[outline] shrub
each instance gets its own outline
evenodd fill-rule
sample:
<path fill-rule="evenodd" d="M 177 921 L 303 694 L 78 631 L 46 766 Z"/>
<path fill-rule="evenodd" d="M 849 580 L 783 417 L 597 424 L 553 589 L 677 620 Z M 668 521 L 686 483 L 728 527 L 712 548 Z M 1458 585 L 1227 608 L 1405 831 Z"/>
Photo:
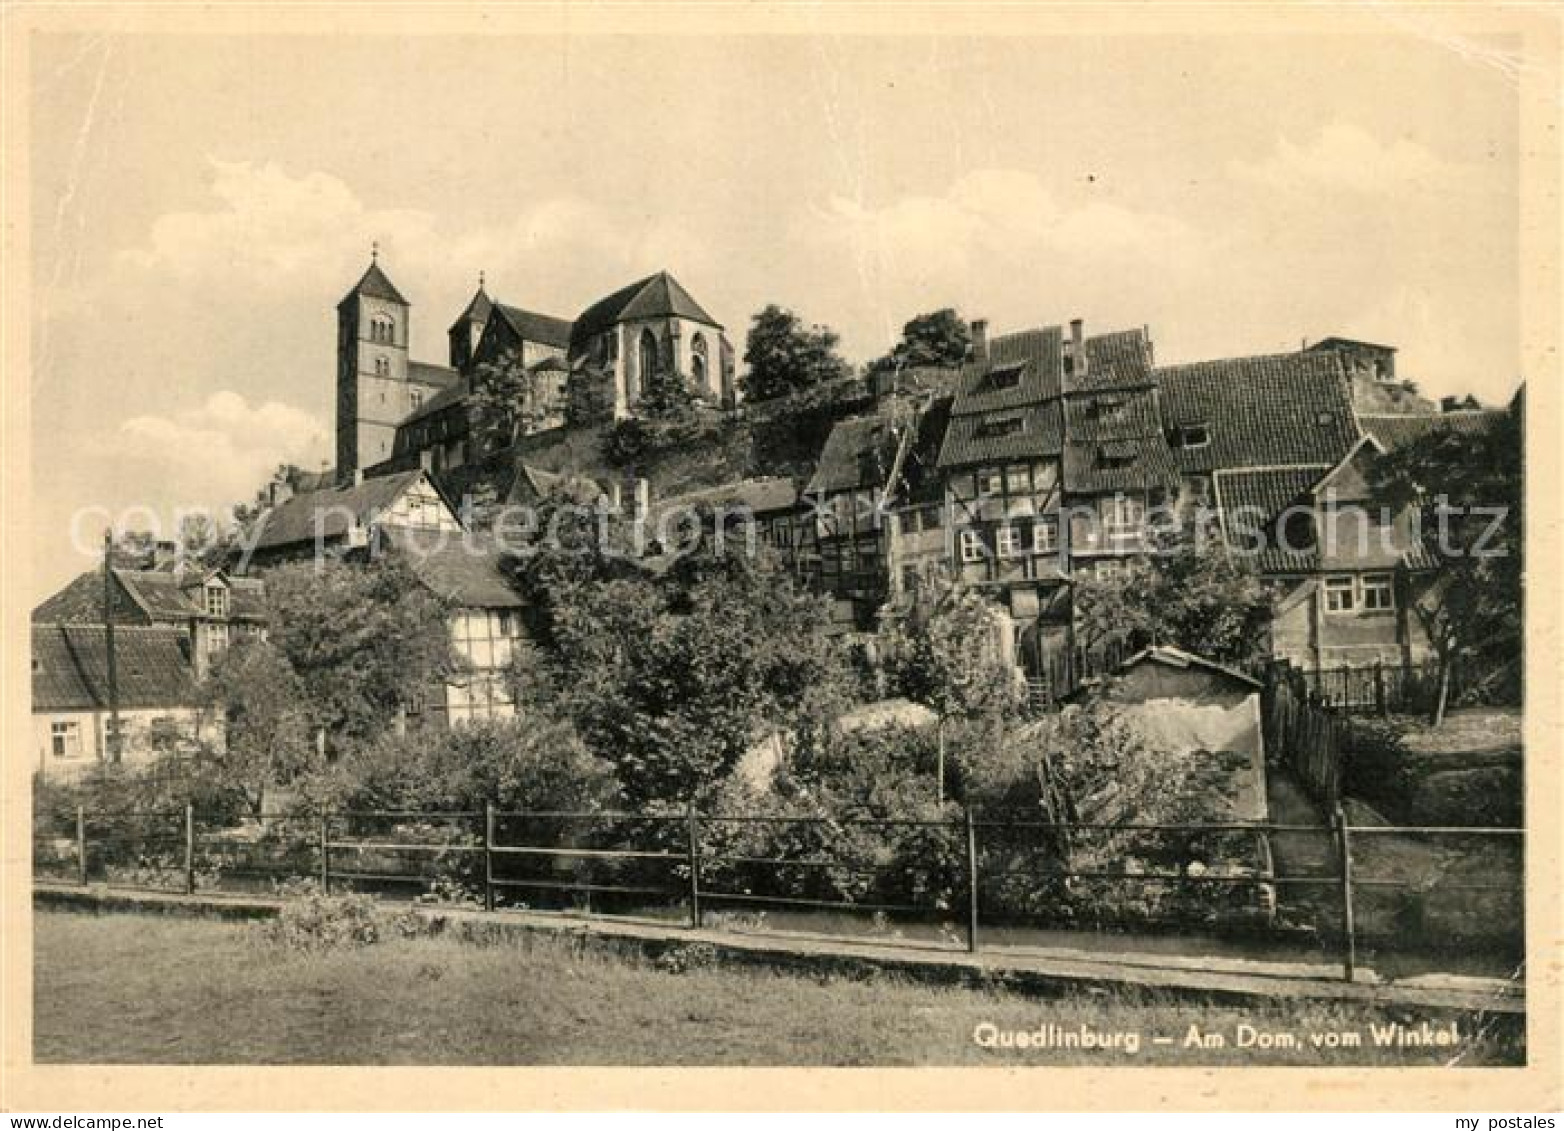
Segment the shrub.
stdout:
<path fill-rule="evenodd" d="M 413 937 L 428 931 L 425 921 L 413 911 L 390 912 L 382 908 L 373 897 L 361 894 L 326 896 L 317 891 L 309 891 L 288 900 L 275 918 L 260 925 L 260 934 L 268 943 L 290 950 L 305 952 L 324 952 L 361 947 L 400 937 Z"/>

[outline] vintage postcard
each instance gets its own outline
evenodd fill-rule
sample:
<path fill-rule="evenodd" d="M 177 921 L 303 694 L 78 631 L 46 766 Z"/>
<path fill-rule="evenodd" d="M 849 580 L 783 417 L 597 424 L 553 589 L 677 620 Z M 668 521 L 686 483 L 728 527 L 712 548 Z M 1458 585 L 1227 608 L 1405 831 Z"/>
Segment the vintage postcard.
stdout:
<path fill-rule="evenodd" d="M 622 1108 L 1052 1108 L 1550 1111 L 1560 1105 L 1558 667 L 1559 10 L 1536 6 L 1132 6 L 358 5 L 5 7 L 4 1109 L 8 1112 Z"/>

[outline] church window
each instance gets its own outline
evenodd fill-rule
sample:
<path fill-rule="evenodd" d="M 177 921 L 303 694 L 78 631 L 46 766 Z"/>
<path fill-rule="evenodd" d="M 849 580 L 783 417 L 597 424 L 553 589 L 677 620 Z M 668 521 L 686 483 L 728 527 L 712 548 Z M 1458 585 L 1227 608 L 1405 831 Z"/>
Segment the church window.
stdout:
<path fill-rule="evenodd" d="M 375 375 L 384 377 L 390 375 L 390 364 L 389 359 L 382 357 L 376 357 L 374 363 Z"/>
<path fill-rule="evenodd" d="M 708 353 L 706 340 L 703 334 L 697 332 L 693 337 L 691 343 L 691 374 L 698 386 L 703 388 L 707 385 L 708 362 Z"/>
<path fill-rule="evenodd" d="M 639 371 L 644 386 L 645 379 L 655 374 L 659 368 L 658 359 L 659 349 L 657 339 L 650 329 L 642 330 L 639 341 L 638 353 Z"/>

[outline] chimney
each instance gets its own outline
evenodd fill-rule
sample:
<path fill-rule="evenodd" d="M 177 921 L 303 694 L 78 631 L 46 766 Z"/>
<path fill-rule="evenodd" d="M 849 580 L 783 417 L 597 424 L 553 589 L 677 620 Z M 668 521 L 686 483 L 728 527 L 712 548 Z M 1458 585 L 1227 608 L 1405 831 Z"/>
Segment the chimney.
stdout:
<path fill-rule="evenodd" d="M 1462 406 L 1460 397 L 1453 395 L 1447 395 L 1440 398 L 1440 406 L 1441 412 L 1446 414 L 1459 411 Z"/>
<path fill-rule="evenodd" d="M 970 322 L 970 334 L 973 357 L 978 363 L 985 363 L 989 360 L 988 337 L 987 333 L 988 323 L 986 319 L 976 319 Z"/>
<path fill-rule="evenodd" d="M 1073 373 L 1077 376 L 1085 376 L 1087 369 L 1087 361 L 1084 346 L 1084 324 L 1082 318 L 1071 319 L 1070 325 L 1071 333 L 1071 354 L 1073 358 Z"/>

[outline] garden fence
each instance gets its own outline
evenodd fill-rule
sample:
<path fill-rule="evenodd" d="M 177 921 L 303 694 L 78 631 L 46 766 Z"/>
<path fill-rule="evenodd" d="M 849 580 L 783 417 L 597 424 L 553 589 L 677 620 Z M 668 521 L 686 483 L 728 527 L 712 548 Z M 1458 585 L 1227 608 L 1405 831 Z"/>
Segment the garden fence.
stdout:
<path fill-rule="evenodd" d="M 1353 978 L 1360 940 L 1435 936 L 1486 943 L 1521 937 L 1521 830 L 1512 828 L 1350 826 L 1339 808 L 1329 826 L 1258 823 L 1115 824 L 1063 823 L 966 809 L 957 819 L 927 820 L 684 812 L 508 811 L 492 805 L 470 812 L 362 810 L 269 815 L 236 825 L 204 820 L 195 810 L 42 814 L 35 817 L 34 874 L 37 879 L 187 893 L 276 893 L 304 882 L 328 893 L 349 890 L 479 907 L 647 917 L 694 927 L 739 926 L 735 913 L 874 917 L 875 923 L 923 923 L 935 940 L 977 951 L 985 931 L 1024 928 L 1300 935 L 1335 950 L 1347 979 Z M 1437 874 L 1405 870 L 1409 845 L 1440 860 Z"/>

